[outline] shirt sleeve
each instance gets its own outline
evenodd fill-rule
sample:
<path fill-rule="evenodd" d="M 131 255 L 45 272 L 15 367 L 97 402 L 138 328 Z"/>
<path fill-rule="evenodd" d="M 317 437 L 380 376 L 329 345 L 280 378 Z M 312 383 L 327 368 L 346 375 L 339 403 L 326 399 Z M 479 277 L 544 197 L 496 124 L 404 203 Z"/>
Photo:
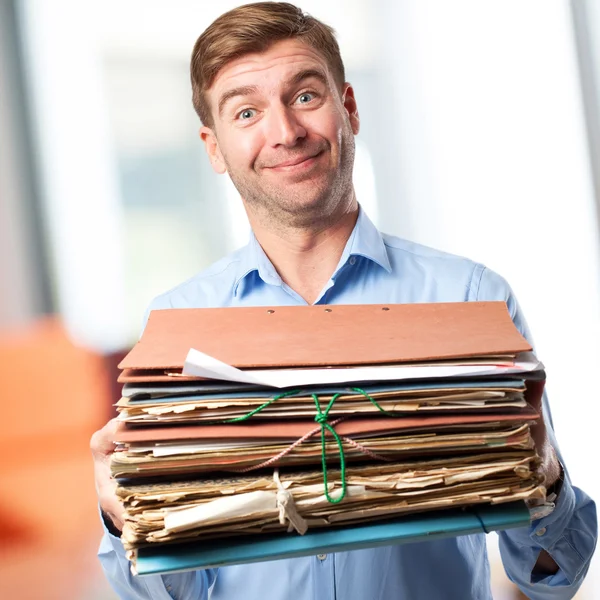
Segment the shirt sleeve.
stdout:
<path fill-rule="evenodd" d="M 126 557 L 124 549 L 120 539 L 109 533 L 105 528 L 98 554 L 102 567 L 110 584 L 121 600 L 208 600 L 208 592 L 216 577 L 217 570 L 213 569 L 193 571 L 168 575 L 152 575 L 136 576 L 131 573 L 130 564 Z"/>
<path fill-rule="evenodd" d="M 572 484 L 555 437 L 547 395 L 544 393 L 542 408 L 549 438 L 563 467 L 564 480 L 553 512 L 547 516 L 532 522 L 529 527 L 504 531 L 499 534 L 501 556 L 507 575 L 527 597 L 533 600 L 566 600 L 572 598 L 580 586 L 588 570 L 597 540 L 597 519 L 595 503 L 586 493 Z M 503 278 L 487 268 L 481 268 L 479 280 L 472 289 L 476 300 L 505 300 L 511 316 L 518 329 L 533 346 L 531 334 L 511 288 Z M 542 548 L 547 551 L 560 568 L 556 574 L 548 576 L 539 576 L 532 573 Z"/>

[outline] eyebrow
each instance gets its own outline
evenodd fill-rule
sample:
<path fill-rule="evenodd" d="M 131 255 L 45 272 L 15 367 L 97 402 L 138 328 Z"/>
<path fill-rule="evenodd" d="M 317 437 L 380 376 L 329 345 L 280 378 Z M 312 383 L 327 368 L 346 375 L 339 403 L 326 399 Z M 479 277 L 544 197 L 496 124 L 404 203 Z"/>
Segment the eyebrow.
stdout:
<path fill-rule="evenodd" d="M 325 74 L 321 70 L 315 69 L 307 69 L 297 73 L 290 78 L 286 81 L 286 85 L 291 86 L 296 85 L 302 82 L 307 79 L 314 78 L 321 82 L 324 86 L 328 86 L 328 80 Z"/>
<path fill-rule="evenodd" d="M 219 115 L 222 115 L 225 105 L 234 98 L 241 96 L 246 96 L 258 93 L 258 87 L 254 85 L 247 85 L 234 88 L 223 93 L 219 99 L 218 106 Z M 292 86 L 297 85 L 307 79 L 314 78 L 321 82 L 324 86 L 328 86 L 328 80 L 325 74 L 321 71 L 317 69 L 306 69 L 295 74 L 285 82 L 285 86 Z"/>
<path fill-rule="evenodd" d="M 229 90 L 222 95 L 219 100 L 218 107 L 219 115 L 222 115 L 223 110 L 226 104 L 231 100 L 236 97 L 241 96 L 245 96 L 254 94 L 258 92 L 258 87 L 253 85 L 251 86 L 242 86 Z"/>

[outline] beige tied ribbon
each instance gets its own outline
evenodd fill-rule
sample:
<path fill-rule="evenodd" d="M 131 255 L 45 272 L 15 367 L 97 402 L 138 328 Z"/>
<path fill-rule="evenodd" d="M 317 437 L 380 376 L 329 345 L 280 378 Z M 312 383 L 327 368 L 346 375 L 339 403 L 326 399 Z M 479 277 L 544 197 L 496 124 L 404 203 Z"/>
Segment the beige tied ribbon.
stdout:
<path fill-rule="evenodd" d="M 294 501 L 292 493 L 284 487 L 279 477 L 279 472 L 276 468 L 273 474 L 273 478 L 278 488 L 277 495 L 277 506 L 279 510 L 279 520 L 280 524 L 285 525 L 289 521 L 288 532 L 294 529 L 302 536 L 308 529 L 307 521 L 299 514 Z"/>

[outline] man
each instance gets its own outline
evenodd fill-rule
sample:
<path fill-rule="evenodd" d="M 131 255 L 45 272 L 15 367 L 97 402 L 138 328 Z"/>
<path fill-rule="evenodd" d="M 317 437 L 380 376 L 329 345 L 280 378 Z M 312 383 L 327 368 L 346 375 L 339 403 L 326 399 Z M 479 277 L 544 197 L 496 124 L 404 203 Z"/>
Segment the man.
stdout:
<path fill-rule="evenodd" d="M 507 282 L 482 265 L 379 233 L 359 206 L 353 189 L 354 136 L 360 131 L 357 104 L 351 85 L 345 82 L 344 68 L 332 30 L 288 3 L 259 3 L 240 7 L 218 18 L 197 41 L 192 55 L 191 72 L 194 104 L 203 124 L 199 132 L 216 173 L 228 172 L 241 195 L 253 232 L 249 245 L 153 301 L 149 309 L 191 307 L 505 300 L 516 326 L 527 336 L 527 327 Z M 122 598 L 191 599 L 224 599 L 367 600 L 410 599 L 486 600 L 491 596 L 484 534 L 436 541 L 162 576 L 132 577 L 118 536 L 123 510 L 115 496 L 108 469 L 114 423 L 110 423 L 92 438 L 99 500 L 107 530 L 99 554 L 108 577 Z M 507 572 L 530 599 L 571 598 L 581 584 L 595 546 L 597 531 L 595 505 L 586 494 L 572 485 L 557 456 L 548 406 L 544 399 L 544 418 L 534 434 L 548 488 L 558 495 L 554 511 L 532 523 L 532 527 L 500 533 L 501 552 Z"/>

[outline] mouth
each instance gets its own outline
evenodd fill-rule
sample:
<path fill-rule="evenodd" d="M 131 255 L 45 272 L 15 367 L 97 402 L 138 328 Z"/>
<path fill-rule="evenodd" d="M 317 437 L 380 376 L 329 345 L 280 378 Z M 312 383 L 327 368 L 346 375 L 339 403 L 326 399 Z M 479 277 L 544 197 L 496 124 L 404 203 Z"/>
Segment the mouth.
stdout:
<path fill-rule="evenodd" d="M 280 172 L 287 172 L 298 171 L 309 168 L 315 163 L 322 153 L 322 150 L 316 154 L 308 156 L 298 157 L 277 164 L 266 168 L 271 171 Z"/>

